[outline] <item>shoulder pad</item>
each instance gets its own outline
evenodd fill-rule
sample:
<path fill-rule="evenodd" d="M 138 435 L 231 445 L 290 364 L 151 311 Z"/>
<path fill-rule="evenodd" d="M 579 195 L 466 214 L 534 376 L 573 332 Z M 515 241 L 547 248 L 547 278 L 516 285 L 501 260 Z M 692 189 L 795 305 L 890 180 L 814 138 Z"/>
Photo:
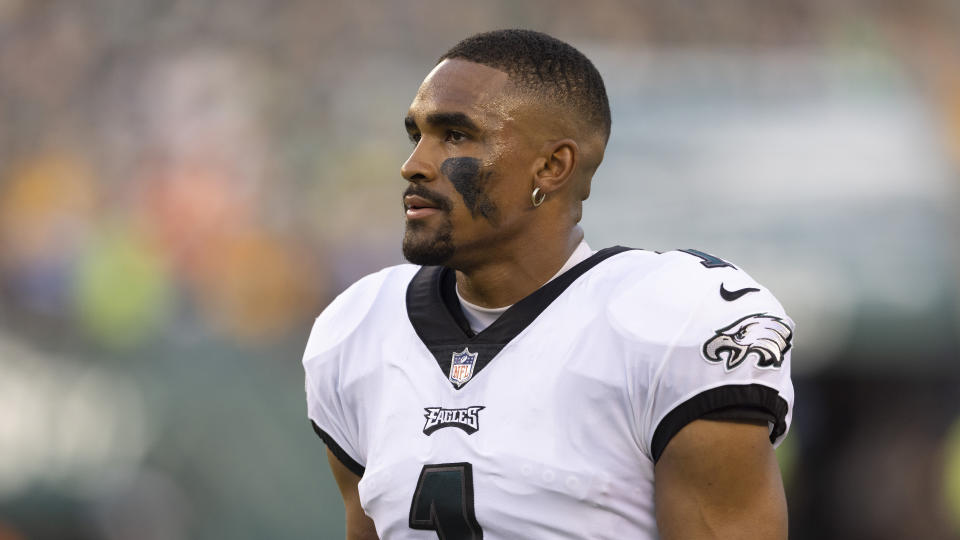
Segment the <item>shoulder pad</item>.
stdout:
<path fill-rule="evenodd" d="M 692 326 L 715 326 L 728 319 L 731 324 L 740 314 L 775 312 L 778 317 L 784 314 L 782 308 L 770 292 L 746 273 L 726 261 L 699 252 L 671 251 L 656 256 L 656 264 L 643 265 L 628 273 L 620 284 L 621 292 L 615 295 L 607 310 L 611 321 L 626 337 L 666 344 L 682 338 L 685 329 Z"/>
<path fill-rule="evenodd" d="M 419 267 L 407 264 L 389 267 L 360 279 L 335 298 L 323 311 L 315 321 L 304 355 L 304 360 L 317 356 L 339 344 L 355 331 L 366 317 L 381 292 L 391 285 L 404 287 Z M 395 281 L 400 283 L 390 283 Z"/>

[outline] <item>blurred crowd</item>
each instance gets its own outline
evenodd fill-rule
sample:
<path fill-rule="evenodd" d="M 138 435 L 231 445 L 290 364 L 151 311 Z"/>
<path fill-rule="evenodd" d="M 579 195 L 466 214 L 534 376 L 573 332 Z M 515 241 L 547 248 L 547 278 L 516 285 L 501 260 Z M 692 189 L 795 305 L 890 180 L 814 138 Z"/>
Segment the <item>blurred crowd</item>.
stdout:
<path fill-rule="evenodd" d="M 897 346 L 864 350 L 850 342 L 811 362 L 835 367 L 799 374 L 795 431 L 782 451 L 795 538 L 959 538 L 960 529 L 960 406 L 955 391 L 960 372 L 960 243 L 960 41 L 960 4 L 951 0 L 724 2 L 537 1 L 476 3 L 333 1 L 0 0 L 0 540 L 36 538 L 121 539 L 342 537 L 341 509 L 318 442 L 311 439 L 303 408 L 298 358 L 312 319 L 336 294 L 361 275 L 400 261 L 400 165 L 408 149 L 400 120 L 420 80 L 443 50 L 472 32 L 517 25 L 547 31 L 590 51 L 618 51 L 622 69 L 634 58 L 669 57 L 671 51 L 723 51 L 755 60 L 769 54 L 831 55 L 841 51 L 852 63 L 884 61 L 901 70 L 924 109 L 947 187 L 937 192 L 942 282 L 935 312 L 879 311 L 872 320 L 911 320 L 922 330 L 933 317 L 948 335 L 893 334 Z M 904 367 L 871 372 L 844 370 L 846 358 Z M 802 362 L 804 320 L 799 320 L 796 362 Z M 604 73 L 614 87 L 630 73 Z M 909 372 L 917 348 L 923 373 Z M 850 335 L 871 336 L 870 326 Z M 690 91 L 673 85 L 664 94 Z"/>

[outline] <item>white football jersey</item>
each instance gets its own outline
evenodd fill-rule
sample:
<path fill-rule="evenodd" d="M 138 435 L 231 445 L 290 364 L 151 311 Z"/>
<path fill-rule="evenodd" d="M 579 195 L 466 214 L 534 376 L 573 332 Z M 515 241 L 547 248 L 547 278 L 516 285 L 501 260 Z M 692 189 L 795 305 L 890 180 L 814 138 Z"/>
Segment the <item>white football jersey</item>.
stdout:
<path fill-rule="evenodd" d="M 511 307 L 490 326 L 474 336 L 457 305 L 452 271 L 441 267 L 395 266 L 364 278 L 340 295 L 316 320 L 304 356 L 308 414 L 318 434 L 340 460 L 361 477 L 358 490 L 364 511 L 373 519 L 381 539 L 657 539 L 653 497 L 654 465 L 673 435 L 691 421 L 705 416 L 767 419 L 773 443 L 781 441 L 790 424 L 794 394 L 789 373 L 793 324 L 772 294 L 730 263 L 694 250 L 661 253 L 617 247 L 599 251 Z"/>

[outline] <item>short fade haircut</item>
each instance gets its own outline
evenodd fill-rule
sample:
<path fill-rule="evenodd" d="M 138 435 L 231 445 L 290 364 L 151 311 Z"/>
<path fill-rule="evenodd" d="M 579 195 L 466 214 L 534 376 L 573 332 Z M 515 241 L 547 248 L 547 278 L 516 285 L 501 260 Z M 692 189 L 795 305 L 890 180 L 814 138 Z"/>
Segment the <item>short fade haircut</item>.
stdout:
<path fill-rule="evenodd" d="M 449 59 L 463 59 L 497 69 L 507 73 L 511 80 L 521 88 L 554 101 L 601 133 L 606 141 L 610 136 L 611 118 L 608 99 L 602 77 L 591 61 L 573 46 L 543 33 L 522 29 L 504 29 L 477 34 L 463 40 L 446 52 L 437 62 Z"/>

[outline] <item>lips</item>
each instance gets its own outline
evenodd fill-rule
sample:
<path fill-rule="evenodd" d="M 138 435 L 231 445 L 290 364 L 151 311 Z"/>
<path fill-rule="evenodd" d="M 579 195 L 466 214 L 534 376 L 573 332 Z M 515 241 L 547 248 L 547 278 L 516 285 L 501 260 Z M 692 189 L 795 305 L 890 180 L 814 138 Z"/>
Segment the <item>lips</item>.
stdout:
<path fill-rule="evenodd" d="M 442 209 L 440 204 L 418 195 L 406 195 L 404 198 L 404 206 L 407 219 L 422 219 L 441 212 Z"/>

